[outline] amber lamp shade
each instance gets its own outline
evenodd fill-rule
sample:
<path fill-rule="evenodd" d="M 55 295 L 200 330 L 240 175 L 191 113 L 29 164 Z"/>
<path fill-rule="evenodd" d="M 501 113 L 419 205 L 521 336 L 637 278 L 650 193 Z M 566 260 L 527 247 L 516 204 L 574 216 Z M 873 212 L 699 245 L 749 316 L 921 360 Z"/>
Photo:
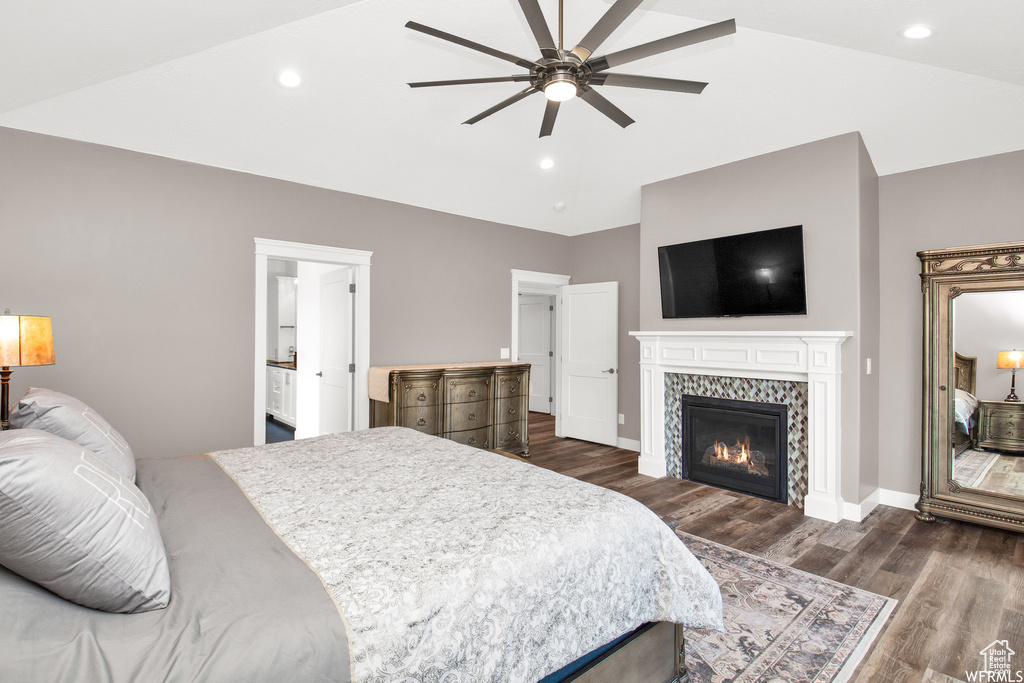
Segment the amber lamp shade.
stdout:
<path fill-rule="evenodd" d="M 44 365 L 53 365 L 55 360 L 50 317 L 9 315 L 9 311 L 0 316 L 0 381 L 2 388 L 0 395 L 0 428 L 8 430 L 9 402 L 9 381 L 12 367 Z"/>
<path fill-rule="evenodd" d="M 1024 367 L 1024 351 L 1013 350 L 1009 351 L 999 351 L 997 357 L 997 369 L 1012 369 L 1010 394 L 1004 399 L 1007 402 L 1019 402 L 1020 400 L 1015 393 L 1015 373 L 1018 368 Z"/>

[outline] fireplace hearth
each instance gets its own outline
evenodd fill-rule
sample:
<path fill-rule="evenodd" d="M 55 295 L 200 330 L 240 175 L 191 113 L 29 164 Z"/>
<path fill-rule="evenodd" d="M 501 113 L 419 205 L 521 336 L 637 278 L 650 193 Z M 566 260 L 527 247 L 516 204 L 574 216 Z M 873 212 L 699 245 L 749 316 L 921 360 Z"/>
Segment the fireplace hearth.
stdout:
<path fill-rule="evenodd" d="M 682 423 L 681 473 L 684 478 L 785 503 L 787 499 L 787 409 L 786 405 L 685 395 L 681 397 Z"/>

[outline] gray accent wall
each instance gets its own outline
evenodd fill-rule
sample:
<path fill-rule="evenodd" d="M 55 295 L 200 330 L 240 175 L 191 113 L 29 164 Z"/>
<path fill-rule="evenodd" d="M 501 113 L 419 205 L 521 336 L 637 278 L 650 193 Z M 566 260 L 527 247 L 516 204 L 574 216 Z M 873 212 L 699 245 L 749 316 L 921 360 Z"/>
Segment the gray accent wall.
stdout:
<path fill-rule="evenodd" d="M 876 485 L 877 414 L 878 386 L 874 380 L 865 381 L 861 372 L 863 352 L 877 349 L 878 314 L 876 264 L 878 244 L 877 180 L 859 133 L 851 133 L 643 186 L 640 249 L 640 328 L 650 331 L 692 330 L 711 331 L 754 330 L 830 330 L 854 332 L 842 347 L 842 498 L 856 504 Z M 767 316 L 736 318 L 662 319 L 660 304 L 660 282 L 657 255 L 658 246 L 793 225 L 804 226 L 808 311 L 806 316 Z"/>
<path fill-rule="evenodd" d="M 499 348 L 510 346 L 511 269 L 569 273 L 572 239 L 563 236 L 490 223 L 429 210 L 111 148 L 0 128 L 0 219 L 4 264 L 0 271 L 0 310 L 52 316 L 57 365 L 13 370 L 12 403 L 32 384 L 68 393 L 91 405 L 125 436 L 139 457 L 176 456 L 252 444 L 255 263 L 253 237 L 258 237 L 374 251 L 371 270 L 371 364 L 499 360 Z"/>
<path fill-rule="evenodd" d="M 922 361 L 923 299 L 920 287 L 918 251 L 1024 240 L 1024 151 L 1020 151 L 886 176 L 879 179 L 881 324 L 879 413 L 879 486 L 886 489 L 918 494 L 921 479 L 922 423 Z"/>

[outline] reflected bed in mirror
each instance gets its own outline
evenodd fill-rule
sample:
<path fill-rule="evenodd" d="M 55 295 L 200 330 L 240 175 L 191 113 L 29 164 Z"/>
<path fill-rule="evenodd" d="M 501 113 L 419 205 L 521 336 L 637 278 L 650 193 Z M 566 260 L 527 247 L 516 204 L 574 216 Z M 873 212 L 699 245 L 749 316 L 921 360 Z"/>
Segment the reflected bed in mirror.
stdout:
<path fill-rule="evenodd" d="M 1011 373 L 996 366 L 998 357 L 1005 349 L 1024 348 L 1024 242 L 920 252 L 925 300 L 924 454 L 919 519 L 929 521 L 940 515 L 1024 531 L 1024 404 L 1005 401 Z"/>

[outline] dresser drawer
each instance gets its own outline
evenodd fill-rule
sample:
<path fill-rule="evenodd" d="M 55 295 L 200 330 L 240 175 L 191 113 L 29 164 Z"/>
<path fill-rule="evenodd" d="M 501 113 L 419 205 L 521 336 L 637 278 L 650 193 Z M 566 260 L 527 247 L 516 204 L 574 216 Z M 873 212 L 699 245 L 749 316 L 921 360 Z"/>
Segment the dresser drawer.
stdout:
<path fill-rule="evenodd" d="M 497 399 L 515 397 L 529 394 L 528 377 L 529 373 L 528 370 L 508 374 L 500 373 L 496 373 L 496 390 L 495 395 Z"/>
<path fill-rule="evenodd" d="M 490 424 L 489 403 L 486 399 L 485 400 L 466 403 L 455 403 L 445 406 L 445 432 L 455 432 L 485 428 Z"/>
<path fill-rule="evenodd" d="M 402 407 L 433 406 L 439 403 L 438 380 L 409 380 L 407 381 L 402 381 L 399 388 L 400 394 L 399 400 Z"/>
<path fill-rule="evenodd" d="M 399 420 L 399 426 L 408 427 L 427 434 L 436 435 L 440 433 L 437 406 L 417 406 L 417 407 L 402 408 Z"/>
<path fill-rule="evenodd" d="M 525 425 L 525 420 L 503 424 L 494 426 L 494 433 L 495 448 L 506 450 L 514 450 L 520 448 L 524 445 Z"/>
<path fill-rule="evenodd" d="M 490 385 L 490 377 L 451 378 L 447 380 L 447 390 L 446 403 L 464 403 L 485 400 L 489 397 Z"/>
<path fill-rule="evenodd" d="M 510 398 L 499 398 L 496 402 L 494 423 L 500 424 L 517 421 L 526 416 L 527 410 L 527 401 L 528 397 L 524 396 Z"/>
<path fill-rule="evenodd" d="M 489 430 L 488 426 L 478 429 L 444 433 L 445 438 L 467 445 L 485 449 L 490 448 L 488 434 Z"/>

